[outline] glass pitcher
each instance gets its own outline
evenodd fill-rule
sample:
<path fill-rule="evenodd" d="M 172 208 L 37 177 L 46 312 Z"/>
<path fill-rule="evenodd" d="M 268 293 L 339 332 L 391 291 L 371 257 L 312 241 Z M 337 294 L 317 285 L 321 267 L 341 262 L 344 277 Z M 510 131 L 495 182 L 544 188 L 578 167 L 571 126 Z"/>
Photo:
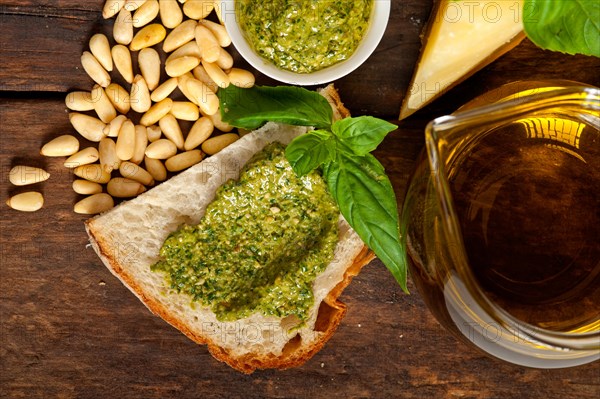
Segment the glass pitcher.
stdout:
<path fill-rule="evenodd" d="M 435 119 L 426 127 L 426 146 L 410 182 L 402 213 L 401 230 L 411 276 L 427 305 L 440 323 L 464 342 L 500 359 L 524 366 L 543 368 L 571 367 L 600 359 L 600 89 L 569 81 L 512 82 L 470 102 L 451 115 Z"/>

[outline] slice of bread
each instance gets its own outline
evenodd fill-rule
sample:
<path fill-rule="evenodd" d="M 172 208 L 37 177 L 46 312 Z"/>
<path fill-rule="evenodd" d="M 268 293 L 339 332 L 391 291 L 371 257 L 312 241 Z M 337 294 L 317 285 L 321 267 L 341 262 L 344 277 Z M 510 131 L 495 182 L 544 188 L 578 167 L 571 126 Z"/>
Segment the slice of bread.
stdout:
<path fill-rule="evenodd" d="M 250 373 L 259 368 L 288 368 L 302 364 L 318 351 L 335 331 L 346 311 L 346 306 L 337 299 L 341 293 L 363 266 L 370 262 L 374 255 L 340 215 L 339 222 L 339 239 L 332 262 L 316 279 L 313 286 L 314 302 L 306 322 L 301 328 L 292 328 L 297 320 L 268 317 L 260 313 L 232 322 L 220 322 L 211 310 L 191 301 L 189 296 L 169 290 L 163 274 L 151 271 L 149 267 L 159 259 L 159 250 L 168 235 L 184 224 L 198 224 L 218 188 L 229 179 L 237 179 L 240 170 L 251 157 L 275 140 L 287 145 L 294 137 L 306 132 L 308 128 L 269 123 L 258 130 L 248 134 L 222 151 L 139 196 L 87 221 L 86 227 L 92 246 L 108 269 L 118 278 L 152 311 L 196 342 L 206 344 L 214 357 L 245 373 Z M 338 118 L 349 115 L 332 86 L 320 91 L 332 104 Z"/>

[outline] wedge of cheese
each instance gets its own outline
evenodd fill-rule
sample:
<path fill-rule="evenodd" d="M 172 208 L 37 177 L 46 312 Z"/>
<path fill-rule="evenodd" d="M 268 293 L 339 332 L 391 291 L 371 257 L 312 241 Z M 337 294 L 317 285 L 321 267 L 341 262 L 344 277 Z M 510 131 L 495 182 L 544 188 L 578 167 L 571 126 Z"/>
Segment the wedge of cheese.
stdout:
<path fill-rule="evenodd" d="M 436 3 L 424 32 L 424 41 L 416 68 L 400 111 L 400 119 L 405 118 L 432 101 L 471 75 L 516 46 L 524 38 L 522 18 L 523 0 L 487 0 L 473 1 L 463 0 L 455 1 L 441 0 Z"/>

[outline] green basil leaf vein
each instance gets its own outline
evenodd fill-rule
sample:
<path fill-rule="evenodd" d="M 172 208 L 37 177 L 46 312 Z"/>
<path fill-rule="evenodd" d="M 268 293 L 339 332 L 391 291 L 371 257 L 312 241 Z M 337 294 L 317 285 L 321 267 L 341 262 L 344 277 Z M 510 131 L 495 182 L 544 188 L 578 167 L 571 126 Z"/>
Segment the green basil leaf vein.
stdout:
<path fill-rule="evenodd" d="M 237 87 L 232 84 L 227 87 L 219 89 L 218 94 L 220 104 L 222 120 L 233 126 L 250 130 L 254 130 L 269 121 L 302 126 L 312 126 L 319 129 L 330 128 L 333 117 L 333 112 L 331 106 L 324 97 L 315 92 L 292 86 L 281 86 L 275 87 L 257 86 L 247 89 Z"/>
<path fill-rule="evenodd" d="M 386 121 L 369 116 L 363 116 L 352 118 L 346 118 L 334 123 L 331 128 L 334 134 L 338 137 L 357 155 L 362 156 L 375 150 L 389 132 L 396 130 L 397 126 Z"/>
<path fill-rule="evenodd" d="M 334 157 L 336 144 L 332 134 L 327 131 L 321 130 L 315 130 L 297 137 L 286 147 L 285 154 L 293 169 L 298 176 L 304 176 L 320 166 L 326 162 L 332 161 Z"/>

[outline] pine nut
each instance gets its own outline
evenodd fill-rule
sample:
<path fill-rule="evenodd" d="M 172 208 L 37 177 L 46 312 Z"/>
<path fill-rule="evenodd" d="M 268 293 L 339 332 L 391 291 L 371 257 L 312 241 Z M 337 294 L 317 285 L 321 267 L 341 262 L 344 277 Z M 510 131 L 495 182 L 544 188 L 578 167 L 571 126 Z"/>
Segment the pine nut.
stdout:
<path fill-rule="evenodd" d="M 191 96 L 195 99 L 195 103 L 198 104 L 203 114 L 208 115 L 212 115 L 219 110 L 219 100 L 215 93 L 206 85 L 200 81 L 195 79 L 186 79 L 186 87 Z"/>
<path fill-rule="evenodd" d="M 159 5 L 157 0 L 148 0 L 137 9 L 133 15 L 133 27 L 140 28 L 146 25 L 152 21 L 158 16 L 159 12 Z"/>
<path fill-rule="evenodd" d="M 123 7 L 125 3 L 125 0 L 107 0 L 105 3 L 103 10 L 102 15 L 104 19 L 108 19 L 112 17 L 118 13 Z"/>
<path fill-rule="evenodd" d="M 89 141 L 98 142 L 105 137 L 104 130 L 107 125 L 100 120 L 94 117 L 89 116 L 84 114 L 76 113 L 70 113 L 69 116 L 70 121 L 76 131 Z"/>
<path fill-rule="evenodd" d="M 100 164 L 92 164 L 88 165 L 84 165 L 77 167 L 74 171 L 75 175 L 83 179 L 101 184 L 109 183 L 108 182 L 110 179 L 110 173 L 104 170 Z"/>
<path fill-rule="evenodd" d="M 162 118 L 170 112 L 173 105 L 173 101 L 169 98 L 165 98 L 165 99 L 155 104 L 144 114 L 140 120 L 140 124 L 146 126 L 152 125 L 158 122 Z"/>
<path fill-rule="evenodd" d="M 231 68 L 228 75 L 229 75 L 230 83 L 238 87 L 245 88 L 250 88 L 254 86 L 255 82 L 255 78 L 253 74 L 249 71 L 243 69 L 237 68 Z"/>
<path fill-rule="evenodd" d="M 213 155 L 219 152 L 225 148 L 239 139 L 238 135 L 234 133 L 228 133 L 213 137 L 205 141 L 202 145 L 202 151 L 209 155 Z"/>
<path fill-rule="evenodd" d="M 126 0 L 124 7 L 128 9 L 128 10 L 132 12 L 138 9 L 144 4 L 145 4 L 146 0 Z"/>
<path fill-rule="evenodd" d="M 167 177 L 167 171 L 163 164 L 160 160 L 151 158 L 150 159 L 147 155 L 144 162 L 148 173 L 152 176 L 155 181 L 165 181 Z"/>
<path fill-rule="evenodd" d="M 214 62 L 218 59 L 221 48 L 219 44 L 217 39 L 211 31 L 203 25 L 200 24 L 195 27 L 195 38 L 198 46 L 202 55 L 202 60 L 209 62 Z"/>
<path fill-rule="evenodd" d="M 223 24 L 222 8 L 222 4 L 221 0 L 213 0 L 214 9 L 217 16 L 221 24 Z"/>
<path fill-rule="evenodd" d="M 214 125 L 209 117 L 202 117 L 196 121 L 190 130 L 187 137 L 185 141 L 184 148 L 187 151 L 194 149 L 204 142 L 204 141 L 210 137 L 214 130 Z"/>
<path fill-rule="evenodd" d="M 145 155 L 145 151 L 148 144 L 148 140 L 147 136 L 146 127 L 141 125 L 135 125 L 135 136 L 134 153 L 130 160 L 131 163 L 138 164 L 143 161 Z"/>
<path fill-rule="evenodd" d="M 119 115 L 108 124 L 106 126 L 103 133 L 107 137 L 117 137 L 122 125 L 127 119 L 128 118 L 124 115 Z"/>
<path fill-rule="evenodd" d="M 75 92 L 68 93 L 65 99 L 65 104 L 68 109 L 75 111 L 80 111 L 80 112 L 93 110 L 94 106 L 90 92 L 82 91 L 73 91 Z"/>
<path fill-rule="evenodd" d="M 202 82 L 209 87 L 212 91 L 216 93 L 217 92 L 219 88 L 216 83 L 212 80 L 202 65 L 197 66 L 199 67 L 194 68 L 193 73 L 194 77 L 198 80 Z"/>
<path fill-rule="evenodd" d="M 107 96 L 113 106 L 119 113 L 123 114 L 127 114 L 131 108 L 130 103 L 130 98 L 129 94 L 123 87 L 116 83 L 111 83 L 105 90 Z"/>
<path fill-rule="evenodd" d="M 194 20 L 187 20 L 179 25 L 168 34 L 163 44 L 163 48 L 164 52 L 168 53 L 178 48 L 191 41 L 195 39 L 195 28 L 198 22 Z"/>
<path fill-rule="evenodd" d="M 116 144 L 116 153 L 118 158 L 123 161 L 129 160 L 133 157 L 135 150 L 136 135 L 135 130 L 135 126 L 131 120 L 126 120 L 123 124 L 119 132 Z"/>
<path fill-rule="evenodd" d="M 42 208 L 44 203 L 44 199 L 41 193 L 37 192 L 27 192 L 18 194 L 8 199 L 6 203 L 9 207 L 15 210 L 27 212 L 33 212 L 38 210 Z"/>
<path fill-rule="evenodd" d="M 77 194 L 86 195 L 90 195 L 97 194 L 102 192 L 102 187 L 100 184 L 81 179 L 79 180 L 75 180 L 72 185 L 73 189 Z"/>
<path fill-rule="evenodd" d="M 139 52 L 138 57 L 138 65 L 145 80 L 148 86 L 149 90 L 153 90 L 158 86 L 160 82 L 161 68 L 161 61 L 160 56 L 157 51 L 152 48 L 144 48 Z"/>
<path fill-rule="evenodd" d="M 185 15 L 192 19 L 197 20 L 204 19 L 213 11 L 214 5 L 212 0 L 187 0 L 183 6 L 183 11 Z"/>
<path fill-rule="evenodd" d="M 167 139 L 160 139 L 150 144 L 146 149 L 145 154 L 148 158 L 161 159 L 167 159 L 173 156 L 177 153 L 177 147 L 174 143 Z"/>
<path fill-rule="evenodd" d="M 163 41 L 166 36 L 166 32 L 165 27 L 159 24 L 154 23 L 146 26 L 139 30 L 135 35 L 129 47 L 130 51 L 138 51 L 144 48 L 151 47 Z"/>
<path fill-rule="evenodd" d="M 102 87 L 98 85 L 95 85 L 91 93 L 95 111 L 98 116 L 103 123 L 108 123 L 116 117 L 117 113 L 115 108 L 107 95 Z"/>
<path fill-rule="evenodd" d="M 170 0 L 159 0 L 160 11 L 160 15 L 162 23 L 166 28 L 172 29 L 178 26 L 182 22 L 183 18 L 183 14 L 181 9 L 177 2 Z"/>
<path fill-rule="evenodd" d="M 112 197 L 108 194 L 104 193 L 98 193 L 85 198 L 78 202 L 74 206 L 74 212 L 80 214 L 96 214 L 104 212 L 109 210 L 114 207 L 114 201 Z"/>
<path fill-rule="evenodd" d="M 224 49 L 221 49 L 220 54 L 219 52 L 219 57 L 216 62 L 217 65 L 223 70 L 230 70 L 233 66 L 234 61 L 232 56 Z"/>
<path fill-rule="evenodd" d="M 111 80 L 110 76 L 106 70 L 102 66 L 99 62 L 93 55 L 93 54 L 87 51 L 84 51 L 81 57 L 81 63 L 85 71 L 92 80 L 103 87 L 109 86 Z"/>
<path fill-rule="evenodd" d="M 228 47 L 231 43 L 231 39 L 224 26 L 220 24 L 207 20 L 201 20 L 200 23 L 211 31 L 217 40 L 221 47 Z"/>
<path fill-rule="evenodd" d="M 110 45 L 108 39 L 104 34 L 99 33 L 92 36 L 89 42 L 90 51 L 96 58 L 105 70 L 109 72 L 113 70 L 113 63 L 111 53 Z"/>
<path fill-rule="evenodd" d="M 14 185 L 19 186 L 23 186 L 37 183 L 42 182 L 46 180 L 50 177 L 49 173 L 42 169 L 30 166 L 18 165 L 10 169 L 9 176 L 9 181 Z"/>
<path fill-rule="evenodd" d="M 146 189 L 143 185 L 136 181 L 120 177 L 118 177 L 110 180 L 107 185 L 107 192 L 112 196 L 118 198 L 127 198 L 134 197 L 146 191 Z"/>
<path fill-rule="evenodd" d="M 183 149 L 184 141 L 183 134 L 179 125 L 175 117 L 170 114 L 168 114 L 159 120 L 159 125 L 164 135 L 171 141 L 175 144 L 178 149 Z"/>
<path fill-rule="evenodd" d="M 195 57 L 188 56 L 184 56 L 184 57 L 173 59 L 166 63 L 165 68 L 167 75 L 171 77 L 178 77 L 192 70 L 200 64 L 200 59 Z"/>
<path fill-rule="evenodd" d="M 113 26 L 113 37 L 117 43 L 121 44 L 126 45 L 130 44 L 133 38 L 133 32 L 132 16 L 130 11 L 125 7 L 123 7 L 118 14 Z"/>
<path fill-rule="evenodd" d="M 171 172 L 178 172 L 188 168 L 202 161 L 203 155 L 200 150 L 191 150 L 176 155 L 166 160 L 165 165 L 167 170 Z"/>
<path fill-rule="evenodd" d="M 222 88 L 227 88 L 230 83 L 229 76 L 215 63 L 207 62 L 203 60 L 202 64 L 206 72 L 210 77 L 217 85 Z"/>
<path fill-rule="evenodd" d="M 122 176 L 129 179 L 136 181 L 146 186 L 154 185 L 154 180 L 151 174 L 147 171 L 141 167 L 134 163 L 130 162 L 123 162 L 120 167 L 119 170 Z"/>
<path fill-rule="evenodd" d="M 215 127 L 216 128 L 222 132 L 227 133 L 231 132 L 234 128 L 233 126 L 227 123 L 222 121 L 221 114 L 220 112 L 216 112 L 215 114 L 208 116 L 211 120 Z"/>
<path fill-rule="evenodd" d="M 40 153 L 41 155 L 49 157 L 56 157 L 69 156 L 75 154 L 79 149 L 79 142 L 77 138 L 71 135 L 63 135 L 54 139 L 47 143 L 41 148 Z"/>
<path fill-rule="evenodd" d="M 197 105 L 199 105 L 198 101 L 195 96 L 193 96 L 187 86 L 188 81 L 194 79 L 193 75 L 191 73 L 187 73 L 177 78 L 178 80 L 178 87 L 179 89 L 184 95 L 187 99 Z"/>
<path fill-rule="evenodd" d="M 150 108 L 152 104 L 150 97 L 149 89 L 145 80 L 141 75 L 136 75 L 136 76 L 131 87 L 130 97 L 130 101 L 131 109 L 139 113 L 143 113 L 147 112 Z"/>
<path fill-rule="evenodd" d="M 177 82 L 178 84 L 177 78 L 170 78 L 156 88 L 151 94 L 151 100 L 157 103 L 167 98 L 177 87 Z"/>
<path fill-rule="evenodd" d="M 88 147 L 84 149 L 71 156 L 64 162 L 64 166 L 71 169 L 82 165 L 90 164 L 95 162 L 99 159 L 99 155 L 98 150 L 94 147 Z"/>
<path fill-rule="evenodd" d="M 98 150 L 99 154 L 99 159 L 103 170 L 110 173 L 114 170 L 119 169 L 121 162 L 117 155 L 116 150 L 116 142 L 109 138 L 105 138 L 100 141 Z"/>
<path fill-rule="evenodd" d="M 111 51 L 115 67 L 127 83 L 132 83 L 134 78 L 133 71 L 132 63 L 131 54 L 128 48 L 122 45 L 118 44 L 113 47 Z"/>
<path fill-rule="evenodd" d="M 184 45 L 177 49 L 173 52 L 167 57 L 166 62 L 168 62 L 173 59 L 180 58 L 184 56 L 192 56 L 201 59 L 202 55 L 198 46 L 196 42 L 192 41 Z"/>
<path fill-rule="evenodd" d="M 198 106 L 191 102 L 181 101 L 174 102 L 170 112 L 176 119 L 180 120 L 193 121 L 197 121 L 199 117 L 199 110 Z"/>
<path fill-rule="evenodd" d="M 159 126 L 155 125 L 153 125 L 147 127 L 147 134 L 149 142 L 154 142 L 160 139 L 162 135 L 162 132 Z"/>

